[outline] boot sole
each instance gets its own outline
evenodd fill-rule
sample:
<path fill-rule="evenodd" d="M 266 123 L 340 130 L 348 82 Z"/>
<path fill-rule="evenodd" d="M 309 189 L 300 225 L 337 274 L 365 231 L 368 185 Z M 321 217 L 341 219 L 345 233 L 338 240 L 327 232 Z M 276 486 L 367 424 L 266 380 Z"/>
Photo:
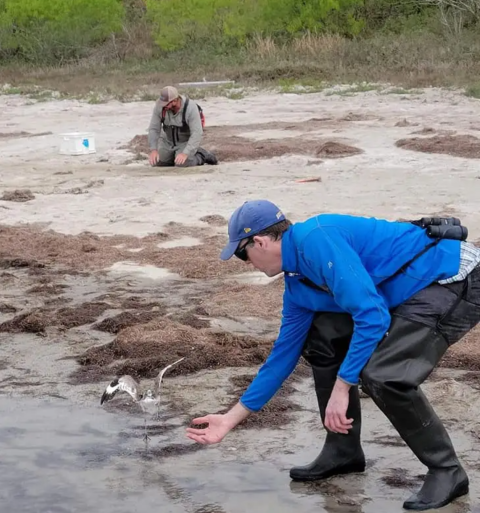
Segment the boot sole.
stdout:
<path fill-rule="evenodd" d="M 456 499 L 469 493 L 469 482 L 465 482 L 459 484 L 448 498 L 443 501 L 436 503 L 432 505 L 412 503 L 412 505 L 409 505 L 405 502 L 402 507 L 407 510 L 419 511 L 423 511 L 433 509 L 438 509 L 443 507 L 452 502 Z"/>
<path fill-rule="evenodd" d="M 330 471 L 315 475 L 315 474 L 297 475 L 291 471 L 290 474 L 290 478 L 294 481 L 301 482 L 314 481 L 326 479 L 337 475 L 341 475 L 353 473 L 361 473 L 365 471 L 365 463 L 360 464 L 354 464 L 342 467 L 337 468 Z"/>

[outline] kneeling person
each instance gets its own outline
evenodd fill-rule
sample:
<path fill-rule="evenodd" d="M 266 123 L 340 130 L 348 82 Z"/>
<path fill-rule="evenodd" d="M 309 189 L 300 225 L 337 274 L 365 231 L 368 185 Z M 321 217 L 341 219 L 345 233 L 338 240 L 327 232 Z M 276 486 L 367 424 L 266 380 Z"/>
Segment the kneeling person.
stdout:
<path fill-rule="evenodd" d="M 203 133 L 202 123 L 198 105 L 185 96 L 180 95 L 175 87 L 167 86 L 162 89 L 159 99 L 156 103 L 150 122 L 148 134 L 150 152 L 149 161 L 152 166 L 179 166 L 186 167 L 207 164 L 216 165 L 218 162 L 215 155 L 199 147 Z"/>

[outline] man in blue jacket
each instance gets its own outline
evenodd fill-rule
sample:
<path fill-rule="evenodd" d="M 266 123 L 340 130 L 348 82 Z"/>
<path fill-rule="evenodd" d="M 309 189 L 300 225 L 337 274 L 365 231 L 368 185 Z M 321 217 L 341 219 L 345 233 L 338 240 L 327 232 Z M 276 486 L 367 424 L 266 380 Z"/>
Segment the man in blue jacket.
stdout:
<path fill-rule="evenodd" d="M 480 319 L 480 249 L 465 241 L 464 227 L 449 224 L 426 226 L 420 222 L 398 222 L 345 215 L 323 214 L 293 225 L 275 204 L 265 200 L 246 202 L 235 210 L 228 224 L 229 242 L 220 255 L 223 260 L 236 256 L 271 277 L 283 272 L 285 283 L 281 329 L 268 358 L 238 403 L 224 415 L 209 415 L 192 420 L 194 424 L 209 424 L 205 429 L 191 427 L 187 429 L 188 437 L 202 444 L 218 443 L 252 412 L 257 412 L 271 399 L 294 369 L 301 355 L 311 364 L 321 417 L 327 433 L 322 451 L 311 464 L 290 469 L 290 477 L 295 480 L 317 480 L 340 474 L 364 471 L 365 459 L 360 440 L 361 416 L 358 388 L 359 382 L 417 457 L 429 469 L 422 488 L 404 503 L 404 509 L 421 510 L 441 507 L 469 491 L 469 480 L 457 457 L 448 433 L 420 388 L 448 348 L 476 325 Z"/>

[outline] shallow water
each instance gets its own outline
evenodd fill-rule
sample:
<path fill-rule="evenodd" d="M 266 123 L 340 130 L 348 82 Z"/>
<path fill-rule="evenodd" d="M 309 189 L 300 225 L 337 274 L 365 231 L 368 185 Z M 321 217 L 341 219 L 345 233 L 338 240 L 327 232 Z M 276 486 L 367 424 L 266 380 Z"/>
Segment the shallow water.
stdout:
<path fill-rule="evenodd" d="M 372 513 L 402 511 L 401 503 L 420 482 L 414 478 L 425 471 L 399 442 L 394 432 L 368 399 L 363 401 L 363 414 L 365 419 L 364 448 L 367 455 L 367 473 L 333 478 L 319 485 L 292 483 L 287 473 L 291 465 L 310 462 L 321 445 L 324 433 L 316 427 L 316 413 L 311 403 L 312 394 L 302 385 L 296 395 L 300 403 L 311 407 L 298 413 L 297 422 L 279 430 L 250 430 L 234 433 L 217 446 L 201 447 L 186 439 L 182 419 L 165 415 L 159 423 L 148 422 L 151 439 L 147 446 L 143 440 L 143 417 L 104 409 L 98 405 L 97 396 L 82 407 L 67 400 L 0 396 L 0 487 L 1 511 L 29 513 L 68 513 L 89 511 L 99 513 L 128 513 L 155 510 L 164 513 L 260 513 L 267 512 Z M 451 435 L 472 479 L 471 495 L 442 510 L 446 513 L 476 512 L 479 502 L 478 447 L 472 448 L 472 438 L 457 430 Z M 388 486 L 382 479 L 386 474 L 412 478 L 413 485 L 409 487 Z M 163 455 L 161 451 L 172 444 L 180 444 L 188 453 Z"/>

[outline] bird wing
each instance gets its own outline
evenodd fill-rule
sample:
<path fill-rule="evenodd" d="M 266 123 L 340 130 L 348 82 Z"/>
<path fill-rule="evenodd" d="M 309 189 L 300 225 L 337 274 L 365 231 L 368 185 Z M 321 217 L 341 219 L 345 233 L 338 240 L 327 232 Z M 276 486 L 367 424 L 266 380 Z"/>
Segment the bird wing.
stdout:
<path fill-rule="evenodd" d="M 155 381 L 154 392 L 155 395 L 157 395 L 159 391 L 163 376 L 168 369 L 185 359 L 185 357 L 183 357 L 178 360 L 167 366 L 160 371 Z"/>
<path fill-rule="evenodd" d="M 137 402 L 140 398 L 140 394 L 138 388 L 138 384 L 130 375 L 125 375 L 119 378 L 115 378 L 107 387 L 102 396 L 101 400 L 101 404 L 112 399 L 118 391 L 118 390 L 126 392 Z"/>

